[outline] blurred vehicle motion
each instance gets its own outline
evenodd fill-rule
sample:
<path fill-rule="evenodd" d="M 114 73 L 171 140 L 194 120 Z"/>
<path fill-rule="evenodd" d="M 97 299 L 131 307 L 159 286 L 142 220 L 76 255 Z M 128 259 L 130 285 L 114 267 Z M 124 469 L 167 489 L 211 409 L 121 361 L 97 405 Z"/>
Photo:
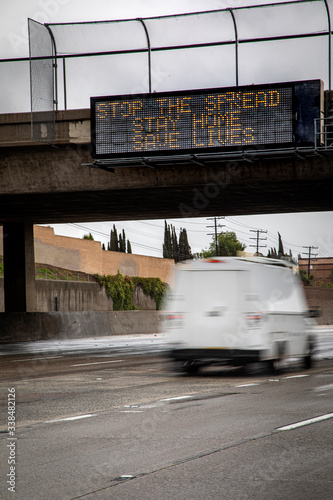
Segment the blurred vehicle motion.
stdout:
<path fill-rule="evenodd" d="M 215 257 L 199 261 L 190 261 L 176 266 L 175 287 L 168 297 L 165 309 L 165 331 L 169 339 L 171 348 L 169 354 L 174 363 L 174 370 L 192 373 L 196 373 L 200 366 L 221 362 L 236 366 L 243 366 L 249 363 L 266 362 L 271 371 L 275 371 L 280 362 L 292 358 L 301 358 L 305 368 L 311 368 L 315 340 L 314 327 L 316 313 L 308 310 L 303 287 L 291 264 L 286 261 L 256 257 L 252 258 L 232 257 Z"/>

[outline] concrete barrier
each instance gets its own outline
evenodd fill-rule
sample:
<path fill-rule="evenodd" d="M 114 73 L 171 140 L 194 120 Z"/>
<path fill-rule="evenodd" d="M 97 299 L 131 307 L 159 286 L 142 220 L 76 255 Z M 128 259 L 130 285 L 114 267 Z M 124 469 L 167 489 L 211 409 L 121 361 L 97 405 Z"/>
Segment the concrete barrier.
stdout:
<path fill-rule="evenodd" d="M 44 312 L 59 311 L 64 312 L 87 311 L 113 311 L 113 300 L 107 296 L 104 289 L 97 282 L 69 281 L 36 279 L 35 282 L 37 312 Z M 145 295 L 141 287 L 135 286 L 133 294 L 133 304 L 141 310 L 156 310 L 156 302 L 150 297 Z M 0 276 L 0 312 L 4 312 L 4 280 Z"/>
<path fill-rule="evenodd" d="M 100 311 L 96 312 L 90 311 L 79 311 L 77 312 L 49 312 L 27 313 L 0 313 L 0 343 L 5 343 L 55 339 L 96 337 L 112 335 L 147 333 L 158 333 L 158 311 L 124 311 L 114 312 Z"/>
<path fill-rule="evenodd" d="M 112 335 L 132 334 L 135 333 L 139 334 L 142 333 L 147 334 L 156 333 L 159 331 L 158 312 L 150 310 L 142 310 L 140 311 L 113 311 L 108 313 Z"/>

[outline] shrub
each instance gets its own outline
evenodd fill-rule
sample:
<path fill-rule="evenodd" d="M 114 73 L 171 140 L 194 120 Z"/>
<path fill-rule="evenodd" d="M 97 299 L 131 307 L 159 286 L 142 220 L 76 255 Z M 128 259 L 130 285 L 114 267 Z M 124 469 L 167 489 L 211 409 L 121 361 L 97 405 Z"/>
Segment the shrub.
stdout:
<path fill-rule="evenodd" d="M 97 275 L 96 278 L 100 285 L 104 286 L 107 296 L 112 298 L 113 302 L 113 308 L 115 311 L 126 310 L 133 310 L 138 308 L 132 304 L 133 294 L 135 286 L 140 286 L 145 294 L 153 299 L 156 303 L 156 308 L 160 309 L 164 295 L 168 287 L 168 284 L 163 282 L 160 278 L 150 278 L 132 277 L 124 276 L 119 272 L 115 275 L 111 275 L 103 276 Z"/>

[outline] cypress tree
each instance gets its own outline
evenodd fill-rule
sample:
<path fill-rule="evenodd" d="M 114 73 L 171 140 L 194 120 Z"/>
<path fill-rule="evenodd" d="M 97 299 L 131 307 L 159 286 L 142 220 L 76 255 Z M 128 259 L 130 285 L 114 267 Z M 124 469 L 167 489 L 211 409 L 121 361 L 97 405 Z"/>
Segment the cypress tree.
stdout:
<path fill-rule="evenodd" d="M 163 258 L 169 258 L 169 259 L 173 258 L 172 255 L 171 235 L 170 230 L 170 226 L 166 224 L 168 223 L 165 221 L 164 237 L 163 252 Z"/>
<path fill-rule="evenodd" d="M 179 249 L 178 256 L 178 261 L 184 260 L 186 258 L 185 255 L 185 245 L 183 229 L 181 227 L 179 237 L 178 251 Z"/>
<path fill-rule="evenodd" d="M 117 230 L 115 226 L 116 225 L 113 225 L 113 229 L 111 230 L 110 237 L 110 243 L 108 243 L 108 250 L 126 253 L 126 243 L 127 245 L 127 253 L 133 253 L 132 252 L 131 245 L 128 239 L 127 241 L 124 229 L 122 230 L 122 234 L 119 234 L 119 239 L 118 236 Z"/>
<path fill-rule="evenodd" d="M 165 220 L 164 238 L 163 249 L 163 258 L 173 259 L 177 262 L 184 260 L 194 258 L 191 252 L 191 248 L 188 241 L 186 228 L 180 229 L 179 240 L 177 239 L 176 228 L 171 224 L 169 226 Z"/>
<path fill-rule="evenodd" d="M 277 259 L 278 257 L 277 253 L 276 248 L 271 248 L 268 252 L 268 253 L 267 257 L 270 258 Z"/>
<path fill-rule="evenodd" d="M 110 244 L 108 244 L 108 250 L 114 251 L 118 251 L 118 240 L 117 231 L 115 225 L 113 225 L 113 229 L 111 230 L 110 239 Z"/>
<path fill-rule="evenodd" d="M 179 246 L 178 244 L 176 232 L 174 226 L 171 225 L 171 232 L 172 230 L 171 237 L 171 242 L 172 254 L 172 258 L 176 261 L 174 262 L 178 262 L 179 258 Z"/>
<path fill-rule="evenodd" d="M 123 235 L 119 234 L 118 245 L 118 251 L 121 252 L 123 251 L 123 243 L 122 236 Z"/>
<path fill-rule="evenodd" d="M 120 251 L 125 253 L 126 251 L 126 237 L 124 229 L 122 231 L 122 245 L 120 247 Z"/>
<path fill-rule="evenodd" d="M 191 248 L 188 241 L 187 232 L 185 228 L 181 230 L 179 238 L 179 258 L 180 260 L 184 260 L 193 259 L 193 254 L 192 256 Z"/>
<path fill-rule="evenodd" d="M 281 235 L 278 231 L 279 246 L 278 249 L 278 258 L 280 258 L 284 256 L 284 251 Z"/>

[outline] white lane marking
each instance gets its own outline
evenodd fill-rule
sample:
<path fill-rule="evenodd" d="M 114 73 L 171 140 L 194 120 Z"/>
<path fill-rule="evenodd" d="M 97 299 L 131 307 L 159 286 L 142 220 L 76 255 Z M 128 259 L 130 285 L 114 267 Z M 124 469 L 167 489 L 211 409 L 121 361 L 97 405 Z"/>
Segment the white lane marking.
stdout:
<path fill-rule="evenodd" d="M 139 413 L 144 411 L 142 410 L 120 410 L 120 412 L 125 413 Z"/>
<path fill-rule="evenodd" d="M 174 397 L 162 399 L 159 401 L 165 401 L 180 400 L 189 398 L 193 397 L 190 395 L 186 395 L 182 396 Z"/>
<path fill-rule="evenodd" d="M 330 390 L 333 389 L 333 384 L 329 384 L 321 386 L 320 386 L 316 388 L 315 387 L 315 391 L 319 392 L 320 391 Z"/>
<path fill-rule="evenodd" d="M 54 359 L 58 358 L 62 358 L 64 356 L 44 356 L 42 357 L 37 357 L 25 359 L 15 360 L 11 360 L 11 362 L 19 362 L 26 361 L 43 360 Z"/>
<path fill-rule="evenodd" d="M 76 367 L 85 366 L 101 364 L 114 363 L 122 362 L 124 360 L 113 360 L 111 361 L 95 362 L 80 364 L 76 364 L 70 366 L 72 367 Z"/>
<path fill-rule="evenodd" d="M 319 422 L 325 420 L 333 418 L 333 413 L 329 413 L 321 416 L 306 420 L 278 428 L 275 430 L 280 431 L 284 431 L 291 430 L 304 426 Z"/>
<path fill-rule="evenodd" d="M 64 421 L 72 421 L 97 416 L 97 414 L 88 414 L 84 415 L 76 416 L 63 418 L 47 421 L 43 422 L 45 423 L 52 423 Z"/>
<path fill-rule="evenodd" d="M 307 374 L 299 374 L 301 375 L 296 375 L 288 376 L 284 377 L 284 379 L 288 379 L 299 378 L 309 377 L 309 375 Z"/>
<path fill-rule="evenodd" d="M 125 413 L 143 412 L 144 410 L 159 407 L 161 406 L 161 403 L 163 403 L 171 401 L 179 401 L 191 398 L 193 395 L 185 395 L 183 396 L 173 397 L 162 399 L 157 402 L 147 403 L 148 404 L 134 405 L 124 405 L 125 410 L 120 410 L 120 412 Z"/>
<path fill-rule="evenodd" d="M 236 388 L 248 387 L 262 385 L 258 383 L 249 383 L 247 384 L 237 385 Z"/>

